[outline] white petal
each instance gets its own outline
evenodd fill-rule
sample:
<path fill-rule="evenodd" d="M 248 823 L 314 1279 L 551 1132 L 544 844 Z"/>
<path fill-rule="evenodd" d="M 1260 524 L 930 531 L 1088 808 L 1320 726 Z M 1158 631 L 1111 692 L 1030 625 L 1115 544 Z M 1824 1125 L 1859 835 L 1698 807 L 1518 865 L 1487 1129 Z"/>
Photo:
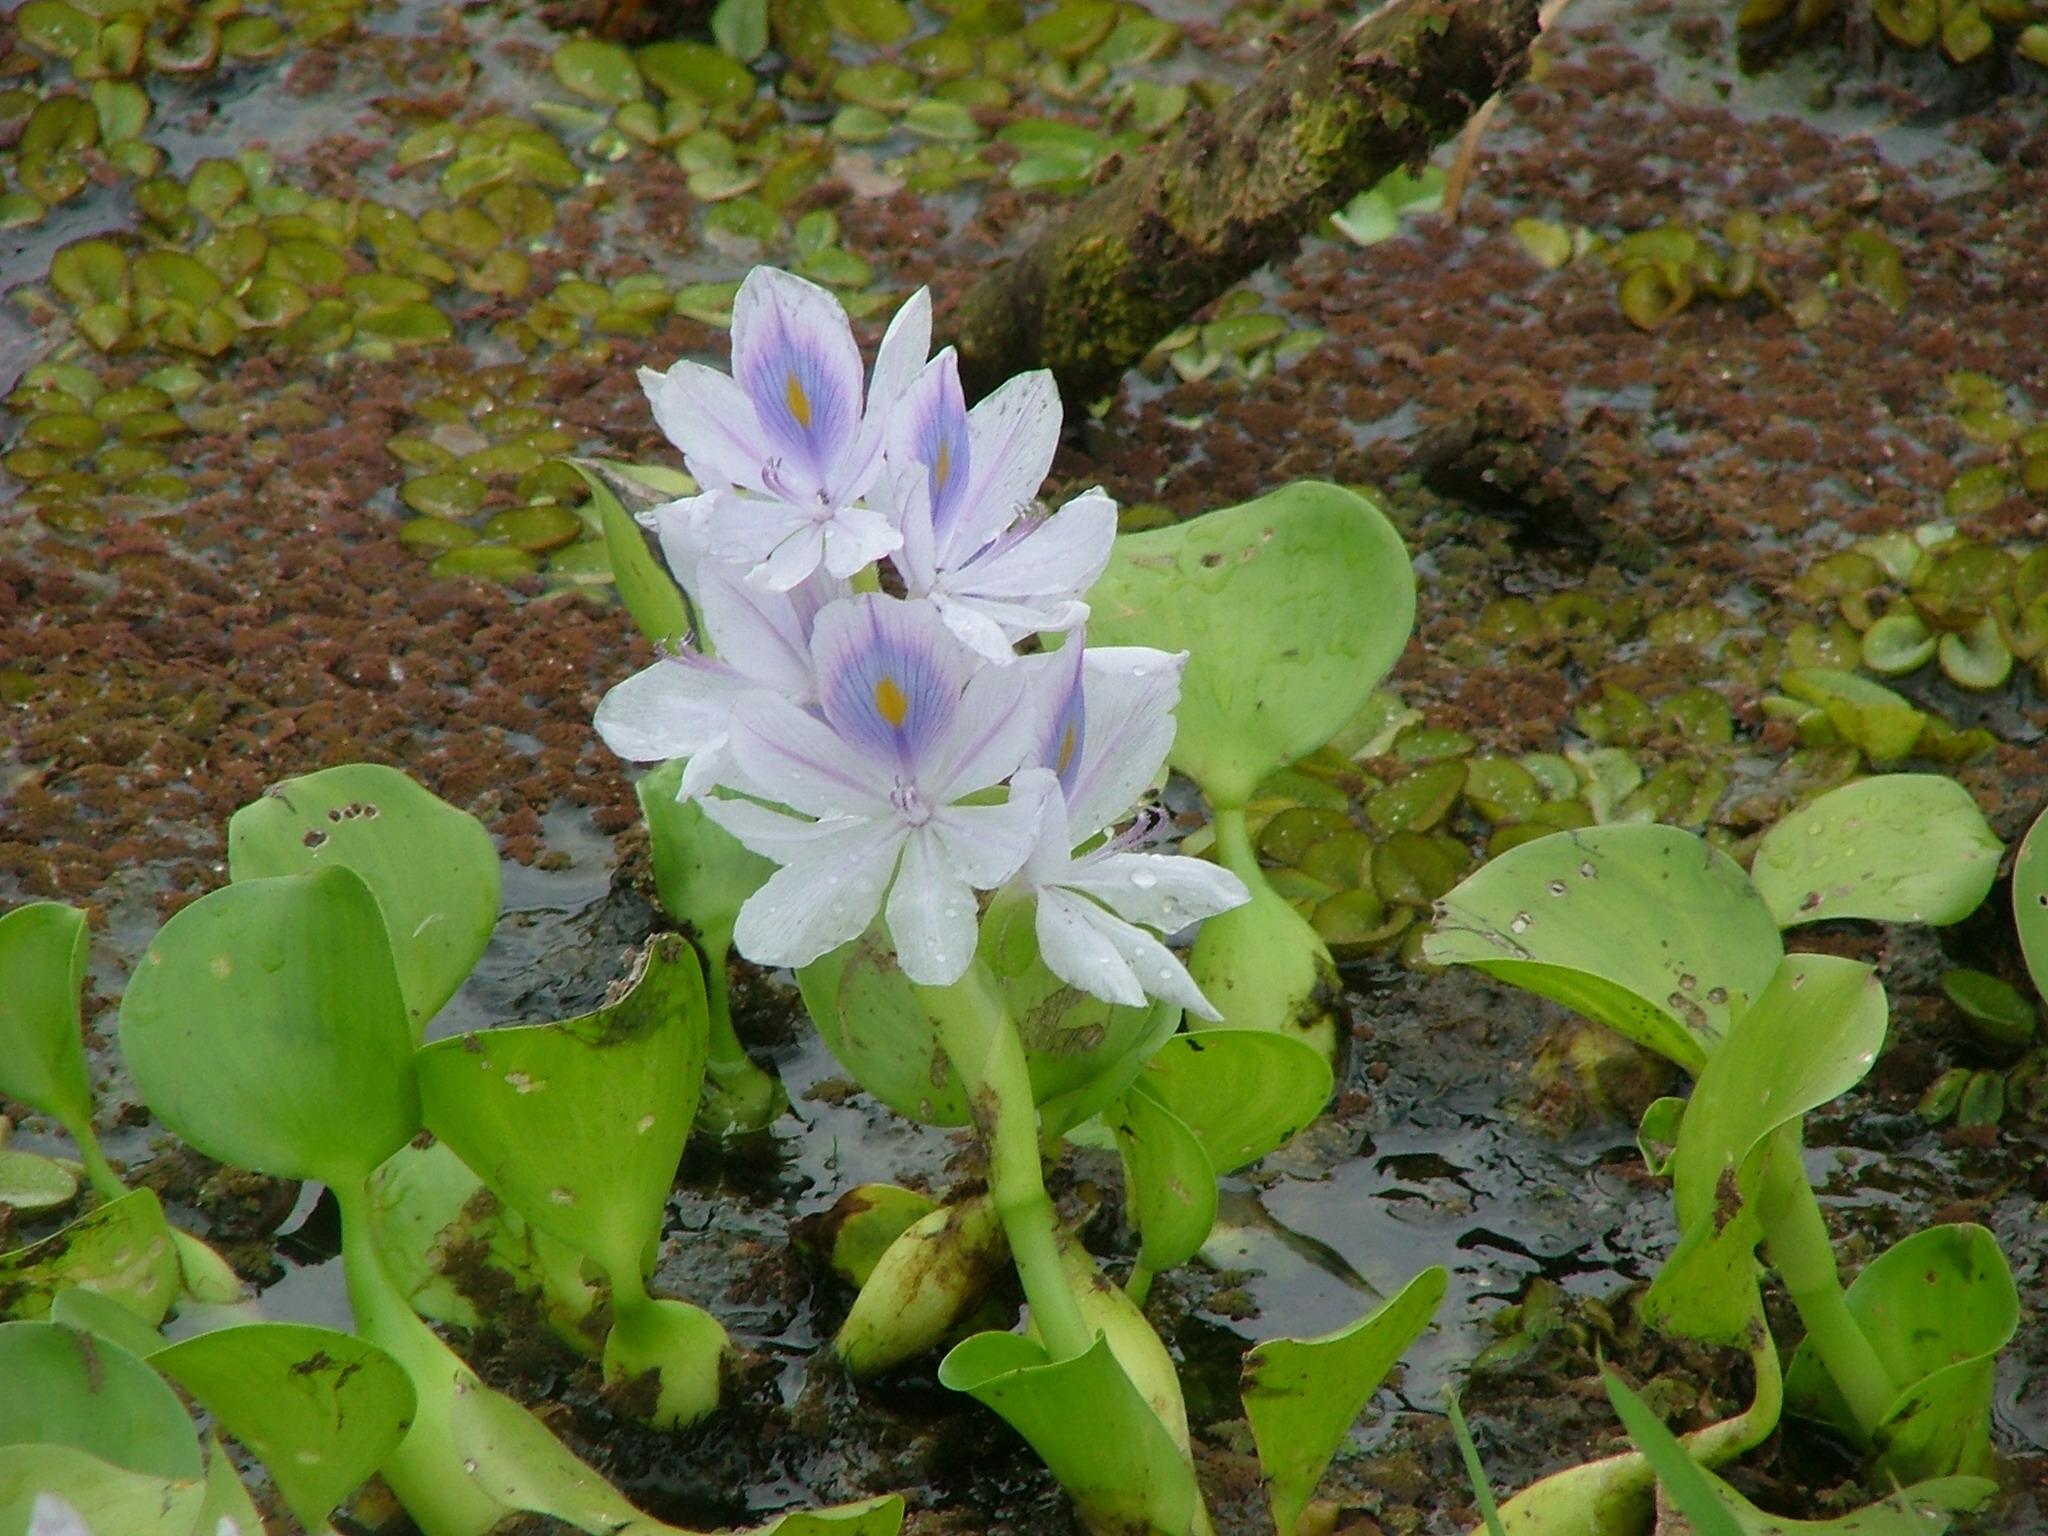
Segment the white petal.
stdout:
<path fill-rule="evenodd" d="M 733 705 L 747 686 L 744 680 L 726 676 L 711 663 L 662 660 L 624 680 L 605 693 L 595 714 L 595 727 L 609 749 L 628 762 L 656 762 L 700 752 L 710 739 L 724 735 Z"/>
<path fill-rule="evenodd" d="M 1036 745 L 1038 716 L 1030 701 L 1026 677 L 1017 667 L 995 667 L 982 662 L 967 682 L 947 737 L 931 752 L 929 772 L 922 780 L 931 796 L 948 803 L 1001 782 L 1026 761 Z"/>
<path fill-rule="evenodd" d="M 971 598 L 961 598 L 934 592 L 930 599 L 952 633 L 963 643 L 983 657 L 999 665 L 1008 665 L 1017 659 L 1012 635 L 1033 632 L 1035 625 L 1007 627 L 989 613 L 987 606 Z"/>
<path fill-rule="evenodd" d="M 932 324 L 929 289 L 921 288 L 902 304 L 887 328 L 877 353 L 867 405 L 870 412 L 890 410 L 926 361 L 930 348 Z"/>
<path fill-rule="evenodd" d="M 1166 934 L 1249 901 L 1249 893 L 1235 874 L 1204 860 L 1181 855 L 1103 851 L 1076 860 L 1062 883 L 1092 895 L 1124 919 L 1144 923 Z"/>
<path fill-rule="evenodd" d="M 1042 370 L 1015 376 L 969 410 L 967 426 L 971 448 L 971 486 L 964 513 L 948 549 L 956 559 L 963 559 L 1006 529 L 1035 498 L 1052 464 L 1062 424 L 1062 409 L 1056 385 L 1050 372 Z"/>
<path fill-rule="evenodd" d="M 887 921 L 900 966 L 912 981 L 925 985 L 947 985 L 959 979 L 974 956 L 979 911 L 971 889 L 951 868 L 947 853 L 930 825 L 909 835 L 888 904 Z"/>
<path fill-rule="evenodd" d="M 1038 842 L 1040 819 L 1038 802 L 1027 794 L 996 805 L 954 805 L 939 812 L 929 824 L 952 866 L 966 882 L 979 889 L 993 889 L 1007 882 L 1023 865 Z"/>
<path fill-rule="evenodd" d="M 1125 1006 L 1142 1006 L 1145 994 L 1137 975 L 1100 920 L 1118 922 L 1089 901 L 1054 888 L 1038 892 L 1035 928 L 1042 957 L 1049 969 L 1060 979 L 1091 994 Z"/>
<path fill-rule="evenodd" d="M 816 700 L 816 684 L 810 653 L 810 622 L 819 606 L 845 591 L 843 583 L 819 582 L 819 590 L 766 593 L 744 581 L 744 571 L 714 561 L 703 566 L 695 592 L 708 638 L 715 646 L 720 659 L 763 687 L 801 704 Z"/>
<path fill-rule="evenodd" d="M 806 581 L 818 570 L 824 554 L 825 538 L 823 526 L 807 519 L 787 534 L 745 578 L 750 585 L 767 592 L 786 592 Z"/>
<path fill-rule="evenodd" d="M 733 314 L 733 377 L 753 404 L 762 440 L 780 460 L 783 474 L 806 492 L 823 489 L 836 481 L 836 469 L 857 437 L 862 417 L 862 371 L 859 350 L 843 307 L 829 291 L 791 273 L 758 266 L 749 273 L 735 299 Z"/>
<path fill-rule="evenodd" d="M 732 378 L 699 362 L 679 361 L 662 375 L 643 368 L 638 376 L 662 431 L 681 452 L 692 475 L 709 491 L 735 485 L 759 488 L 762 465 L 774 454 L 750 398 Z"/>
<path fill-rule="evenodd" d="M 786 701 L 764 694 L 752 694 L 734 709 L 730 731 L 731 748 L 749 789 L 810 815 L 887 816 L 893 779 L 888 766 L 859 751 L 818 719 Z"/>
<path fill-rule="evenodd" d="M 937 576 L 928 472 L 916 461 L 898 466 L 893 460 L 877 483 L 878 494 L 870 500 L 888 518 L 901 535 L 901 545 L 889 557 L 902 579 L 907 597 L 921 597 L 930 592 Z"/>
<path fill-rule="evenodd" d="M 53 1494 L 37 1493 L 31 1507 L 29 1523 L 24 1536 L 93 1536 L 74 1506 Z"/>
<path fill-rule="evenodd" d="M 1091 648 L 1083 658 L 1083 681 L 1086 724 L 1079 766 L 1072 778 L 1067 805 L 1077 839 L 1118 823 L 1158 777 L 1175 737 L 1174 713 L 1186 653 L 1168 653 L 1141 647 Z"/>
<path fill-rule="evenodd" d="M 845 579 L 899 548 L 903 542 L 902 536 L 883 513 L 861 507 L 843 508 L 823 527 L 824 569 L 834 577 Z"/>
<path fill-rule="evenodd" d="M 741 954 L 761 965 L 800 967 L 859 935 L 871 923 L 894 871 L 907 830 L 901 825 L 848 818 L 814 840 L 804 855 L 785 864 L 740 908 L 733 939 Z"/>
<path fill-rule="evenodd" d="M 951 591 L 983 597 L 1048 604 L 1078 597 L 1092 586 L 1106 568 L 1116 533 L 1116 504 L 1104 494 L 1093 491 L 1073 499 L 1026 533 L 999 541 L 966 564 L 944 585 Z"/>
<path fill-rule="evenodd" d="M 638 521 L 655 530 L 664 560 L 673 576 L 688 594 L 696 595 L 699 567 L 705 561 L 710 537 L 709 526 L 713 510 L 727 492 L 708 492 L 703 494 L 660 504 L 639 514 Z"/>

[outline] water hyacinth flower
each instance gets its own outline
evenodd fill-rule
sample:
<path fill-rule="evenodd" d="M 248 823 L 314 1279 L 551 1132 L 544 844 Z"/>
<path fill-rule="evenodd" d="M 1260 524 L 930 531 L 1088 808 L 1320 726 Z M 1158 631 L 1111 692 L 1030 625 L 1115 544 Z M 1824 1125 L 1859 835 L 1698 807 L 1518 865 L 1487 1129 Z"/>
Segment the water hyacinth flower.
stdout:
<path fill-rule="evenodd" d="M 996 804 L 964 803 L 1010 778 L 1036 743 L 1024 669 L 989 667 L 953 637 L 930 604 L 865 593 L 833 604 L 819 615 L 811 643 L 819 695 L 818 714 L 769 693 L 749 694 L 734 708 L 728 746 L 734 767 L 729 786 L 790 811 L 737 798 L 709 797 L 705 812 L 751 850 L 783 866 L 742 907 L 734 934 L 740 951 L 761 964 L 800 966 L 859 936 L 882 907 L 903 973 L 921 984 L 946 985 L 961 977 L 973 957 L 978 929 L 977 891 L 998 888 L 1021 867 L 1032 848 L 1039 814 L 1035 800 L 1015 796 Z"/>
<path fill-rule="evenodd" d="M 1098 489 L 1077 496 L 1046 518 L 1035 515 L 1034 499 L 1055 453 L 1062 412 L 1054 379 L 1043 370 L 1014 377 L 969 411 L 965 406 L 954 349 L 946 348 L 926 366 L 900 402 L 890 438 L 891 496 L 903 540 L 893 559 L 911 596 L 929 598 L 955 634 L 990 660 L 1009 662 L 1014 643 L 1032 634 L 1073 628 L 1088 615 L 1080 596 L 1105 569 L 1116 532 L 1116 504 Z"/>
<path fill-rule="evenodd" d="M 820 567 L 843 579 L 899 547 L 902 538 L 885 514 L 862 504 L 881 471 L 892 409 L 927 357 L 930 339 L 930 299 L 922 289 L 903 305 L 888 327 L 863 399 L 861 358 L 846 313 L 827 291 L 791 274 L 757 266 L 742 284 L 733 309 L 731 377 L 698 362 L 679 361 L 663 374 L 643 369 L 640 378 L 658 422 L 706 493 L 682 513 L 713 558 L 749 567 L 749 581 L 770 591 L 787 591 Z"/>
<path fill-rule="evenodd" d="M 1033 772 L 1019 775 L 1013 794 L 1029 794 L 1040 807 L 1039 839 L 1013 883 L 1036 898 L 1035 930 L 1047 968 L 1069 984 L 1117 1003 L 1138 1007 L 1149 993 L 1208 1020 L 1220 1017 L 1177 958 L 1147 927 L 1168 934 L 1247 901 L 1250 895 L 1235 874 L 1192 857 L 1137 851 L 1135 838 L 1095 838 L 1128 815 L 1161 771 L 1174 738 L 1173 712 L 1186 656 L 1135 647 L 1086 649 L 1077 632 L 1059 652 L 1032 667 L 1035 678 L 1048 695 Z"/>

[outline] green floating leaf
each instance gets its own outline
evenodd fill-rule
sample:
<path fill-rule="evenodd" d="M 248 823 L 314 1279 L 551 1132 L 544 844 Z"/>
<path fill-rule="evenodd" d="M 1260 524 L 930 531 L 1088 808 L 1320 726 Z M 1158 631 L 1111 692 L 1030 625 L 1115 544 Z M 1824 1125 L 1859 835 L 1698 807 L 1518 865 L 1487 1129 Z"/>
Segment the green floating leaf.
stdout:
<path fill-rule="evenodd" d="M 1329 1062 L 1309 1045 L 1265 1031 L 1217 1029 L 1169 1038 L 1147 1061 L 1139 1081 L 1189 1128 L 1218 1174 L 1232 1173 L 1285 1144 L 1315 1119 L 1328 1102 L 1334 1084 Z"/>
<path fill-rule="evenodd" d="M 2022 953 L 2037 994 L 2048 996 L 2048 831 L 2048 813 L 2044 813 L 2031 827 L 2019 847 L 2012 874 L 2012 902 Z"/>
<path fill-rule="evenodd" d="M 184 1407 L 168 1384 L 141 1359 L 104 1337 L 43 1320 L 0 1324 L 0 1382 L 33 1384 L 33 1390 L 0 1392 L 0 1447 L 66 1445 L 143 1475 L 169 1480 L 198 1480 L 204 1473 L 197 1434 Z"/>
<path fill-rule="evenodd" d="M 1878 1502 L 1829 1520 L 1793 1520 L 1763 1511 L 1701 1466 L 1640 1398 L 1611 1371 L 1604 1373 L 1609 1396 L 1632 1441 L 1649 1461 L 1669 1502 L 1675 1506 L 1693 1536 L 1939 1536 L 1953 1524 L 1952 1515 L 1978 1508 L 1997 1493 L 1997 1484 L 1984 1478 L 1962 1476 L 1934 1479 L 1905 1488 Z"/>
<path fill-rule="evenodd" d="M 1870 967 L 1829 955 L 1796 954 L 1784 957 L 1771 981 L 1702 1070 L 1682 1121 L 1671 1163 L 1680 1246 L 1652 1283 L 1644 1311 L 1675 1332 L 1711 1341 L 1741 1343 L 1757 1312 L 1753 1250 L 1763 1234 L 1752 1206 L 1769 1157 L 1797 1157 L 1800 1118 L 1852 1088 L 1870 1069 L 1886 1035 L 1886 997 Z M 1731 1212 L 1727 1181 L 1732 1170 L 1738 1210 Z"/>
<path fill-rule="evenodd" d="M 616 106 L 642 99 L 641 74 L 630 51 L 618 44 L 588 37 L 565 41 L 549 60 L 555 77 L 564 87 L 585 98 Z"/>
<path fill-rule="evenodd" d="M 89 1531 L 135 1536 L 192 1536 L 206 1506 L 206 1489 L 197 1479 L 170 1479 L 130 1469 L 71 1445 L 47 1444 L 0 1444 L 0 1530 L 27 1532 L 37 1498 L 45 1493 L 63 1499 L 80 1517 Z"/>
<path fill-rule="evenodd" d="M 347 1334 L 301 1324 L 255 1323 L 206 1332 L 163 1348 L 152 1357 L 152 1366 L 192 1395 L 221 1426 L 261 1460 L 296 1519 L 308 1531 L 321 1530 L 337 1505 L 370 1477 L 398 1445 L 412 1419 L 416 1399 L 412 1382 L 398 1362 L 376 1345 Z"/>
<path fill-rule="evenodd" d="M 398 770 L 374 764 L 348 764 L 281 782 L 232 816 L 229 827 L 230 872 L 236 882 L 295 874 L 332 866 L 350 868 L 370 888 L 382 913 L 415 1041 L 473 969 L 495 925 L 500 901 L 500 864 L 491 838 L 478 819 L 445 803 Z"/>
<path fill-rule="evenodd" d="M 768 42 L 768 0 L 719 0 L 710 20 L 711 33 L 721 50 L 742 63 L 751 63 L 766 50 Z"/>
<path fill-rule="evenodd" d="M 1252 502 L 1165 528 L 1119 537 L 1109 568 L 1090 593 L 1092 642 L 1191 652 L 1183 677 L 1172 763 L 1199 784 L 1214 806 L 1241 808 L 1267 774 L 1318 749 L 1350 721 L 1397 659 L 1413 626 L 1414 578 L 1400 535 L 1369 500 L 1337 485 L 1301 481 Z"/>
<path fill-rule="evenodd" d="M 34 1318 L 48 1314 L 53 1296 L 71 1286 L 96 1292 L 121 1304 L 152 1328 L 162 1320 L 179 1290 L 178 1253 L 156 1195 L 145 1188 L 115 1199 L 36 1243 L 0 1254 L 0 1316 Z"/>
<path fill-rule="evenodd" d="M 1030 1444 L 1078 1506 L 1089 1529 L 1142 1532 L 1186 1532 L 1201 1504 L 1191 1465 L 1160 1416 L 1120 1365 L 1107 1337 L 1099 1336 L 1085 1353 L 1054 1363 L 1040 1344 L 1019 1335 L 993 1332 L 975 1335 L 948 1352 L 938 1371 L 941 1384 L 969 1395 L 999 1415 Z"/>
<path fill-rule="evenodd" d="M 238 881 L 179 911 L 157 934 L 138 965 L 120 1005 L 120 1041 L 129 1070 L 149 1107 L 172 1132 L 218 1161 L 282 1177 L 354 1185 L 417 1133 L 420 1123 L 410 1029 L 382 914 L 371 888 L 350 868 L 331 865 L 300 875 Z"/>
<path fill-rule="evenodd" d="M 1434 964 L 1464 963 L 1570 1007 L 1698 1074 L 1735 1019 L 1769 982 L 1783 953 L 1776 920 L 1737 864 L 1693 834 L 1658 825 L 1617 825 L 1553 834 L 1519 846 L 1485 865 L 1443 898 L 1422 955 Z"/>
<path fill-rule="evenodd" d="M 835 1273 L 855 1287 L 863 1286 L 888 1248 L 911 1226 L 940 1208 L 930 1195 L 895 1185 L 877 1183 L 859 1186 L 842 1195 L 822 1220 L 829 1237 L 828 1261 Z"/>
<path fill-rule="evenodd" d="M 8 979 L 0 992 L 0 1093 L 49 1115 L 68 1127 L 90 1125 L 92 1105 L 88 1072 L 80 1031 L 79 998 L 87 960 L 87 927 L 84 913 L 60 903 L 36 901 L 0 916 L 0 974 Z"/>
<path fill-rule="evenodd" d="M 0 1206 L 12 1207 L 16 1212 L 38 1212 L 68 1205 L 78 1194 L 78 1181 L 68 1168 L 53 1159 L 0 1147 Z"/>
<path fill-rule="evenodd" d="M 1436 1266 L 1422 1272 L 1379 1308 L 1344 1329 L 1312 1339 L 1273 1339 L 1259 1345 L 1245 1357 L 1243 1395 L 1278 1532 L 1293 1536 L 1301 1515 L 1336 1450 L 1400 1356 L 1431 1322 L 1447 1288 L 1448 1271 Z"/>
<path fill-rule="evenodd" d="M 1942 775 L 1900 774 L 1869 778 L 1829 791 L 1775 825 L 1758 846 L 1750 877 L 1781 926 L 1839 918 L 1942 924 L 1958 922 L 1979 906 L 1996 876 L 2003 847 L 1966 789 Z"/>
<path fill-rule="evenodd" d="M 1905 1386 L 1877 1429 L 1876 1479 L 1905 1482 L 1952 1473 L 1987 1475 L 1995 1464 L 1989 1429 L 1996 1360 L 2019 1326 L 2019 1299 L 2007 1262 L 1992 1233 L 1977 1224 L 1935 1226 L 1910 1235 L 1868 1263 L 1846 1290 L 1847 1306 L 1895 1382 Z M 1788 1405 L 1801 1416 L 1854 1427 L 1848 1409 L 1818 1356 L 1803 1343 L 1793 1356 L 1785 1381 Z"/>
<path fill-rule="evenodd" d="M 672 648 L 683 643 L 693 630 L 690 608 L 680 588 L 649 547 L 646 536 L 632 514 L 628 512 L 595 462 L 571 460 L 570 464 L 590 487 L 591 505 L 598 510 L 619 596 L 642 633 L 658 647 Z"/>
<path fill-rule="evenodd" d="M 1862 749 L 1875 767 L 1887 767 L 1911 754 L 1929 717 L 1899 694 L 1857 674 L 1825 668 L 1805 668 L 1786 672 L 1780 680 L 1787 695 L 1819 708 L 1842 738 Z"/>
<path fill-rule="evenodd" d="M 537 1227 L 594 1259 L 612 1275 L 637 1274 L 648 1242 L 658 1233 L 691 1120 L 703 1069 L 705 1005 L 700 970 L 683 939 L 671 933 L 652 940 L 638 979 L 619 1000 L 588 1015 L 552 1024 L 491 1030 L 439 1042 L 418 1052 L 417 1068 L 427 1124 L 504 1199 Z"/>

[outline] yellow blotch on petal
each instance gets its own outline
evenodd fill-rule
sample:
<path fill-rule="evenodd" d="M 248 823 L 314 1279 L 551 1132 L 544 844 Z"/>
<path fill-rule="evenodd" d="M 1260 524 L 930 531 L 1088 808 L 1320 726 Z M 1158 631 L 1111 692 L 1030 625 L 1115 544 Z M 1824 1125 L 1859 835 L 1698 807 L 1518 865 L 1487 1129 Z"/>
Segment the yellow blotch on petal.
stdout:
<path fill-rule="evenodd" d="M 1062 775 L 1067 771 L 1074 753 L 1076 742 L 1076 732 L 1073 725 L 1069 723 L 1063 731 L 1057 759 L 1055 772 Z"/>
<path fill-rule="evenodd" d="M 875 706 L 881 717 L 893 728 L 902 728 L 908 715 L 908 699 L 892 678 L 885 676 L 877 681 L 874 688 Z"/>
<path fill-rule="evenodd" d="M 792 373 L 787 376 L 786 393 L 786 404 L 798 426 L 807 431 L 812 425 L 811 404 L 800 380 L 796 374 Z"/>
<path fill-rule="evenodd" d="M 951 446 L 949 442 L 942 441 L 939 446 L 937 462 L 933 470 L 935 485 L 942 490 L 948 482 L 951 464 Z"/>

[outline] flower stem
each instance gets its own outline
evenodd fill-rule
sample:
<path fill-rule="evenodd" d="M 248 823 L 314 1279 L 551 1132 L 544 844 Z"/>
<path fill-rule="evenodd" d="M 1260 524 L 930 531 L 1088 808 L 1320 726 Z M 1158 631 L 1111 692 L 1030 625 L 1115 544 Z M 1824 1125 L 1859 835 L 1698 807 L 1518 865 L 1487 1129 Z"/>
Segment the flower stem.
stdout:
<path fill-rule="evenodd" d="M 1780 1276 L 1805 1328 L 1808 1339 L 1840 1391 L 1866 1447 L 1899 1391 L 1869 1340 L 1849 1310 L 1836 1268 L 1830 1235 L 1800 1158 L 1796 1125 L 1769 1149 L 1755 1207 L 1764 1230 L 1769 1260 Z"/>
<path fill-rule="evenodd" d="M 1218 861 L 1250 887 L 1255 881 L 1264 881 L 1264 876 L 1250 842 L 1242 806 L 1219 806 L 1213 806 L 1212 824 Z"/>
<path fill-rule="evenodd" d="M 945 987 L 917 987 L 919 998 L 937 1031 L 940 1044 L 960 1078 L 988 1157 L 987 1181 L 1041 1339 L 1055 1361 L 1078 1356 L 1090 1347 L 1094 1338 L 1068 1285 L 1059 1247 L 1056 1213 L 1043 1181 L 1036 1130 L 1036 1113 L 1023 1047 L 993 978 L 979 959 L 959 981 Z"/>
<path fill-rule="evenodd" d="M 732 1021 L 727 963 L 731 937 L 729 929 L 723 933 L 705 932 L 701 935 L 709 1022 L 706 1080 L 695 1119 L 699 1130 L 721 1136 L 760 1130 L 773 1123 L 788 1105 L 780 1080 L 757 1065 L 745 1051 Z"/>

